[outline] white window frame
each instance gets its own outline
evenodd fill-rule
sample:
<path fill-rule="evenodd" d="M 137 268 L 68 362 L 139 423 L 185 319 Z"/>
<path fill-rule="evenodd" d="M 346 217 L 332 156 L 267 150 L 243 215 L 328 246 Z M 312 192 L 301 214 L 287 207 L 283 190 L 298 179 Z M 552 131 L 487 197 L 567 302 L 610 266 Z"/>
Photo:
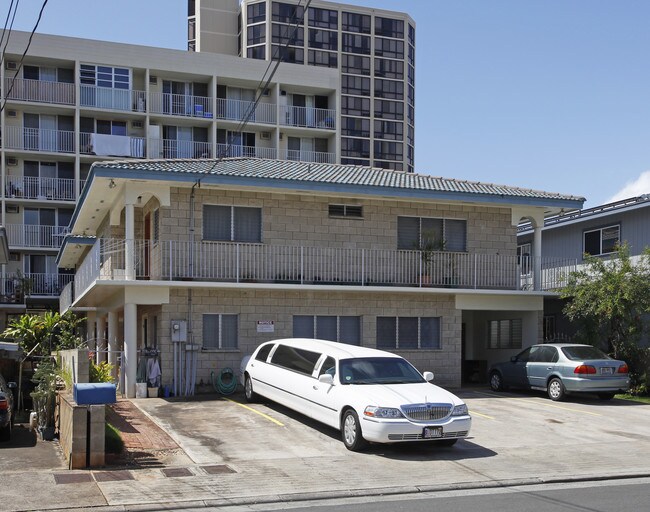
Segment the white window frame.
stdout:
<path fill-rule="evenodd" d="M 205 339 L 205 318 L 209 316 L 214 317 L 214 316 L 218 317 L 217 346 L 202 346 L 202 351 L 214 351 L 218 350 L 223 351 L 239 351 L 239 334 L 240 336 L 239 318 L 239 314 L 215 313 L 204 313 L 202 316 L 202 339 Z M 234 346 L 224 346 L 223 331 L 223 317 L 235 317 L 237 325 L 237 332 Z"/>
<path fill-rule="evenodd" d="M 292 315 L 292 324 L 295 316 L 308 317 L 313 317 L 313 330 L 312 337 L 317 339 L 318 323 L 318 317 L 336 317 L 336 340 L 332 340 L 344 344 L 353 345 L 353 344 L 341 341 L 341 318 L 348 318 L 350 317 L 357 318 L 359 322 L 359 335 L 358 346 L 362 346 L 363 335 L 362 330 L 363 324 L 361 315 Z"/>
<path fill-rule="evenodd" d="M 489 350 L 502 349 L 518 349 L 522 348 L 523 338 L 523 320 L 520 318 L 513 318 L 509 319 L 501 319 L 489 320 L 487 323 L 487 347 Z M 496 326 L 497 333 L 496 340 L 492 339 L 492 325 Z M 507 339 L 505 339 L 506 333 L 504 329 L 504 323 L 507 323 Z"/>
<path fill-rule="evenodd" d="M 602 256 L 616 253 L 616 249 L 609 252 L 603 252 L 603 231 L 608 229 L 612 229 L 614 228 L 618 230 L 618 234 L 617 239 L 618 241 L 616 245 L 620 244 L 621 236 L 621 224 L 614 224 L 593 229 L 585 230 L 583 233 L 583 254 L 587 253 L 586 248 L 586 235 L 592 233 L 599 232 L 599 244 L 600 246 L 598 254 L 594 254 L 588 253 L 594 256 Z"/>
<path fill-rule="evenodd" d="M 418 330 L 417 337 L 417 348 L 409 347 L 400 347 L 399 340 L 399 324 L 400 318 L 412 318 L 414 317 L 398 316 L 378 316 L 376 320 L 377 322 L 379 318 L 395 318 L 395 346 L 390 348 L 397 350 L 433 350 L 437 351 L 443 349 L 442 342 L 442 316 L 416 316 L 418 324 L 417 329 Z M 428 347 L 422 347 L 422 331 L 421 324 L 423 319 L 433 319 L 438 318 L 438 346 Z M 383 347 L 377 347 L 384 351 Z M 378 345 L 377 340 L 376 343 Z"/>
<path fill-rule="evenodd" d="M 210 204 L 204 204 L 202 211 L 203 218 L 202 221 L 202 240 L 209 242 L 222 242 L 245 243 L 262 243 L 263 241 L 262 235 L 264 218 L 263 208 L 258 206 L 236 205 Z M 250 208 L 259 210 L 260 214 L 260 221 L 258 239 L 256 242 L 246 242 L 239 240 L 235 240 L 235 208 Z M 220 207 L 226 207 L 230 208 L 230 237 L 228 240 L 220 239 L 206 238 L 205 231 L 206 208 L 211 206 Z"/>
<path fill-rule="evenodd" d="M 442 237 L 445 242 L 447 238 L 446 229 L 446 221 L 461 221 L 465 223 L 465 239 L 464 243 L 465 247 L 465 251 L 457 251 L 460 252 L 467 252 L 467 232 L 468 222 L 466 218 L 444 217 L 431 217 L 407 215 L 398 215 L 398 220 L 400 217 L 405 218 L 415 218 L 419 220 L 418 234 L 419 238 L 417 245 L 409 248 L 403 247 L 399 247 L 399 230 L 397 233 L 397 250 L 416 250 L 417 246 L 421 246 L 423 242 L 422 235 L 422 221 L 425 219 L 440 220 L 442 223 Z M 447 247 L 440 249 L 443 251 L 448 251 Z"/>

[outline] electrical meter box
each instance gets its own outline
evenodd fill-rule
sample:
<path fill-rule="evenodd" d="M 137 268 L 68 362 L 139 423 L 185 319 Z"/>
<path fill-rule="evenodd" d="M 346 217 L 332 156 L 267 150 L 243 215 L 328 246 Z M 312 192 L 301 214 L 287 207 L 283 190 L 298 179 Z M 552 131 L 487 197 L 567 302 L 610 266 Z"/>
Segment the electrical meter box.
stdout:
<path fill-rule="evenodd" d="M 171 320 L 171 336 L 172 342 L 178 343 L 187 341 L 187 321 L 183 320 Z"/>

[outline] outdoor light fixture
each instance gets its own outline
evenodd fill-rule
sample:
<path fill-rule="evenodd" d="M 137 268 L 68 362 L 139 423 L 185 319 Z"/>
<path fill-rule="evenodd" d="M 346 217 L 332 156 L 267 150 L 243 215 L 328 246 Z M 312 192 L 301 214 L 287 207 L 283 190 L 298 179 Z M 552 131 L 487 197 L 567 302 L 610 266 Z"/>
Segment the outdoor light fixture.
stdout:
<path fill-rule="evenodd" d="M 114 188 L 117 186 L 113 179 L 111 179 L 109 183 L 109 188 L 113 189 Z"/>

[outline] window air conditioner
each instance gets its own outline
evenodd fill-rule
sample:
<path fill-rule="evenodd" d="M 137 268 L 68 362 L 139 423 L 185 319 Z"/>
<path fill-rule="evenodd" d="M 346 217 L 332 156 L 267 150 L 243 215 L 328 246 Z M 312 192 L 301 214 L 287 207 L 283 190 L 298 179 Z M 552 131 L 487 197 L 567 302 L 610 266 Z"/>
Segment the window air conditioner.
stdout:
<path fill-rule="evenodd" d="M 268 132 L 261 132 L 260 135 L 260 139 L 263 140 L 270 140 L 271 138 L 271 133 L 267 131 Z"/>
<path fill-rule="evenodd" d="M 143 122 L 141 121 L 132 121 L 131 124 L 132 128 L 143 128 Z"/>
<path fill-rule="evenodd" d="M 7 61 L 5 66 L 7 70 L 16 70 L 17 68 L 17 63 L 14 61 Z"/>
<path fill-rule="evenodd" d="M 262 93 L 263 96 L 269 96 L 270 94 L 270 90 L 267 88 L 265 88 Z"/>
<path fill-rule="evenodd" d="M 280 93 L 281 96 L 286 96 L 287 94 L 288 93 L 284 90 L 281 90 Z"/>
<path fill-rule="evenodd" d="M 157 76 L 153 75 L 150 75 L 149 78 L 149 83 L 155 85 L 158 83 L 158 79 Z"/>
<path fill-rule="evenodd" d="M 18 161 L 16 157 L 7 157 L 6 160 L 6 165 L 9 166 L 16 166 L 18 163 Z"/>
<path fill-rule="evenodd" d="M 9 255 L 9 261 L 20 261 L 20 253 L 16 252 L 10 252 Z"/>
<path fill-rule="evenodd" d="M 7 113 L 7 117 L 12 118 L 17 118 L 17 111 L 15 110 L 8 110 Z"/>
<path fill-rule="evenodd" d="M 279 140 L 283 140 L 284 134 L 285 133 L 280 132 L 279 135 Z"/>
<path fill-rule="evenodd" d="M 19 206 L 17 205 L 6 205 L 5 209 L 6 213 L 12 214 L 16 214 L 19 213 Z"/>

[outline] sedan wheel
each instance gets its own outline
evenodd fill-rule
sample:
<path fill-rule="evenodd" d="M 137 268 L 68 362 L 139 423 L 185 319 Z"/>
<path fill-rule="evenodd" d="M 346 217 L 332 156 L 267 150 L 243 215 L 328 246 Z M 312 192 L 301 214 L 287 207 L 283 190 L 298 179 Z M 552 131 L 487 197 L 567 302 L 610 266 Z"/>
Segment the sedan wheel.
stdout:
<path fill-rule="evenodd" d="M 554 378 L 549 381 L 547 389 L 548 394 L 549 398 L 554 401 L 559 401 L 563 400 L 566 395 L 565 389 L 562 381 L 558 378 Z"/>
<path fill-rule="evenodd" d="M 244 384 L 246 401 L 251 403 L 256 401 L 257 399 L 257 395 L 253 390 L 252 380 L 248 374 L 246 374 L 245 379 L 245 386 Z"/>
<path fill-rule="evenodd" d="M 490 376 L 490 386 L 493 391 L 502 391 L 504 388 L 502 377 L 500 373 L 496 371 L 493 371 Z"/>
<path fill-rule="evenodd" d="M 609 392 L 607 393 L 599 393 L 598 396 L 601 400 L 605 400 L 605 401 L 613 399 L 615 395 L 615 393 Z"/>
<path fill-rule="evenodd" d="M 358 451 L 364 448 L 368 443 L 363 439 L 358 417 L 355 411 L 351 409 L 347 409 L 343 415 L 341 433 L 342 431 L 342 439 L 347 449 L 354 451 Z"/>

